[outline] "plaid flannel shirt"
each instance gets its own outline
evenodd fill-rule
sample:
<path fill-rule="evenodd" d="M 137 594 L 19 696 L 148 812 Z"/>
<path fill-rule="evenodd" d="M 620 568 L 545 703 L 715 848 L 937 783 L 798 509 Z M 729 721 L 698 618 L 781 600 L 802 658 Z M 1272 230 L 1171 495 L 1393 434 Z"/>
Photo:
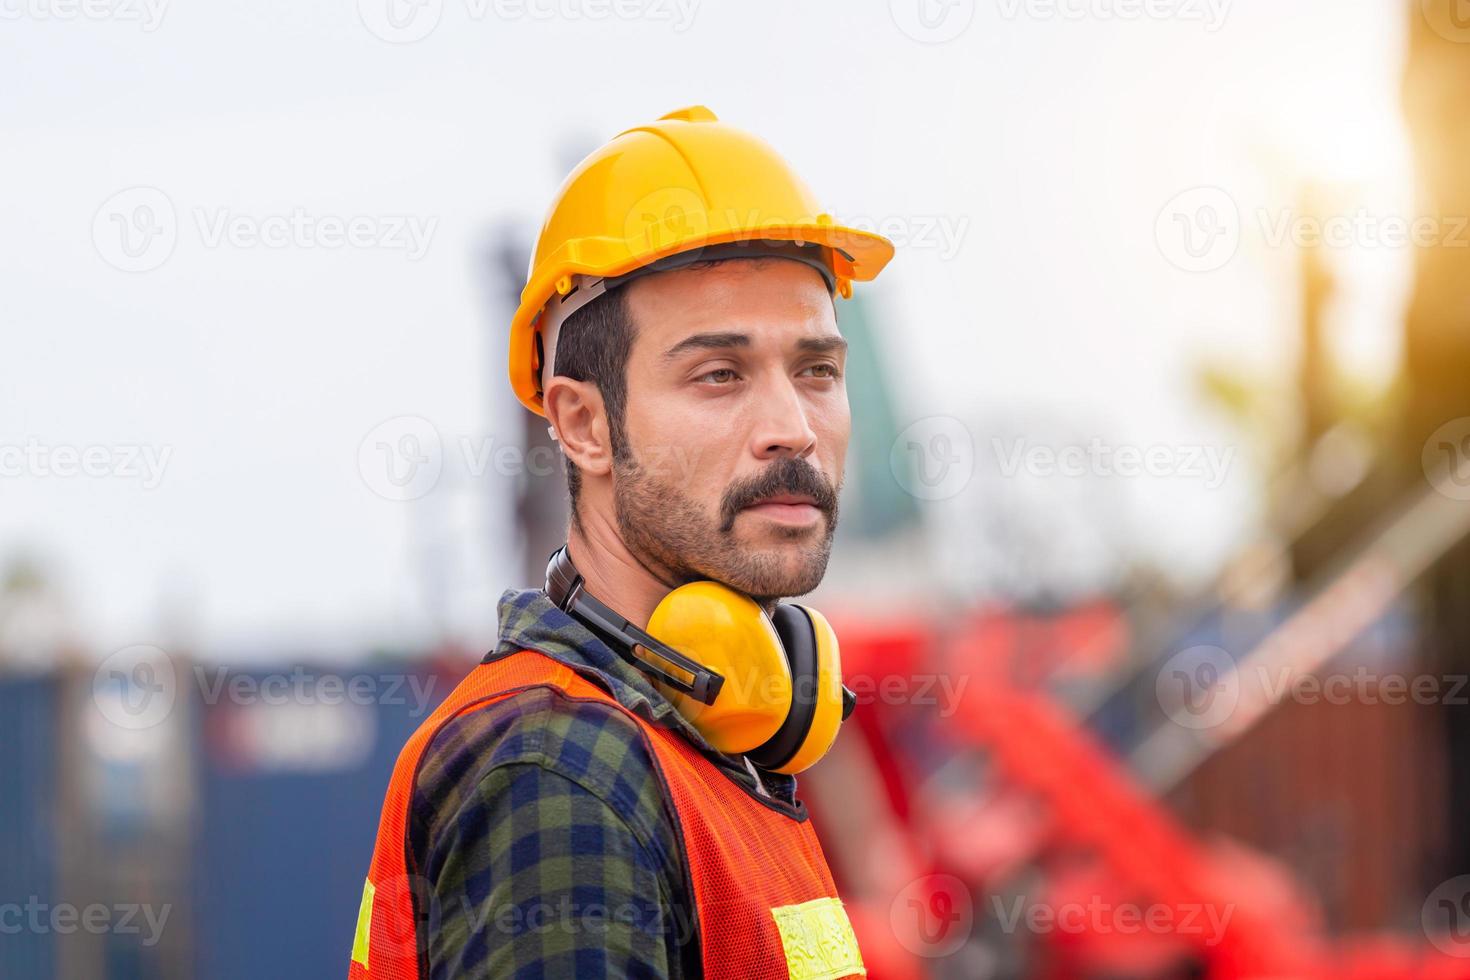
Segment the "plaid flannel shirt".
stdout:
<path fill-rule="evenodd" d="M 609 704 L 568 700 L 556 691 L 533 688 L 445 724 L 427 748 L 416 781 L 409 822 L 410 863 L 427 879 L 430 892 L 425 924 L 431 980 L 490 977 L 691 977 L 701 975 L 692 886 L 677 819 L 640 726 Z M 799 813 L 794 776 L 756 771 L 744 760 L 716 752 L 640 672 L 537 590 L 509 590 L 501 597 L 499 641 L 486 660 L 534 648 L 576 669 L 646 721 L 675 729 L 746 790 Z"/>

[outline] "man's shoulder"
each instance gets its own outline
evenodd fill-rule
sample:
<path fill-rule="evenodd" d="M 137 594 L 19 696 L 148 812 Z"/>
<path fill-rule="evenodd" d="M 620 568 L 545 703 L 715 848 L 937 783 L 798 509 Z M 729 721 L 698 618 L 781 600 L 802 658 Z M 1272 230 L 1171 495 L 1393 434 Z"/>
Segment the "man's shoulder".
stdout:
<path fill-rule="evenodd" d="M 427 947 L 432 976 L 489 975 L 571 975 L 570 964 L 618 958 L 652 968 L 650 975 L 685 975 L 697 968 L 698 944 L 683 945 L 684 933 L 677 929 L 576 930 L 552 951 L 536 931 L 494 932 L 507 910 L 562 908 L 562 898 L 633 911 L 633 923 L 691 922 L 692 889 L 672 807 L 664 793 L 655 757 L 641 725 L 610 698 L 577 697 L 554 685 L 535 685 L 481 705 L 473 703 L 441 723 L 428 738 L 415 775 L 408 843 L 411 863 L 431 886 L 439 912 L 431 917 Z"/>
<path fill-rule="evenodd" d="M 650 805 L 663 795 L 656 759 L 645 731 L 629 713 L 611 700 L 575 697 L 556 687 L 537 685 L 456 714 L 439 725 L 426 744 L 414 777 L 414 809 L 419 819 L 456 812 L 481 793 L 494 774 L 509 767 L 535 765 L 564 777 L 607 804 L 637 830 L 652 830 L 646 824 L 654 815 Z"/>

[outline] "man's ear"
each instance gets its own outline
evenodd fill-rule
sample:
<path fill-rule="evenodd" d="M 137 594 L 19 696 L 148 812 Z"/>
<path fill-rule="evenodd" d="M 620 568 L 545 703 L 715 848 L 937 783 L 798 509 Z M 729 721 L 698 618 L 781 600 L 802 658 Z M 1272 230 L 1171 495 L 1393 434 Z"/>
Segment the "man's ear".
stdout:
<path fill-rule="evenodd" d="M 565 455 L 584 473 L 592 475 L 605 475 L 611 471 L 612 451 L 609 426 L 604 402 L 600 391 L 594 383 L 575 380 L 565 376 L 558 375 L 551 378 L 544 393 L 543 402 L 548 420 Z"/>

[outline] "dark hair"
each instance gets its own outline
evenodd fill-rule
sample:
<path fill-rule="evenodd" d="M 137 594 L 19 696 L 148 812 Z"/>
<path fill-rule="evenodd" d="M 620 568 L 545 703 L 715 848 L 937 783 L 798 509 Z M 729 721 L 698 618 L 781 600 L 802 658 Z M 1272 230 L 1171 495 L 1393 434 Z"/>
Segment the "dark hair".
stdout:
<path fill-rule="evenodd" d="M 619 288 L 610 291 L 570 315 L 563 324 L 557 340 L 553 373 L 581 381 L 594 382 L 602 396 L 607 411 L 613 457 L 620 462 L 627 450 L 624 434 L 624 412 L 627 399 L 627 365 L 633 342 L 634 332 L 625 289 Z M 577 504 L 580 488 L 580 473 L 569 456 L 566 461 L 567 484 L 571 501 L 573 522 L 577 521 Z"/>

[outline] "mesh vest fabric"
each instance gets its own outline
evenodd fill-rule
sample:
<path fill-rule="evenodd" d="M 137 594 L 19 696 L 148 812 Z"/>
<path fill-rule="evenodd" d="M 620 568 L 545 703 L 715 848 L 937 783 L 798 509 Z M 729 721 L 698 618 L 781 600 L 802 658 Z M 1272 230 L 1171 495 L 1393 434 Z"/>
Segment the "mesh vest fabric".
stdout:
<path fill-rule="evenodd" d="M 570 668 L 538 652 L 526 650 L 476 667 L 412 736 L 399 756 L 386 795 L 349 968 L 349 980 L 418 980 L 427 974 L 420 940 L 428 882 L 411 866 L 407 843 L 408 810 L 419 763 L 434 734 L 449 720 L 531 687 L 550 685 L 570 697 L 596 699 L 614 705 L 634 719 L 647 737 L 677 815 L 694 885 L 698 936 L 705 975 L 714 978 L 830 978 L 866 975 L 812 823 L 752 797 L 674 731 L 647 722 Z"/>

